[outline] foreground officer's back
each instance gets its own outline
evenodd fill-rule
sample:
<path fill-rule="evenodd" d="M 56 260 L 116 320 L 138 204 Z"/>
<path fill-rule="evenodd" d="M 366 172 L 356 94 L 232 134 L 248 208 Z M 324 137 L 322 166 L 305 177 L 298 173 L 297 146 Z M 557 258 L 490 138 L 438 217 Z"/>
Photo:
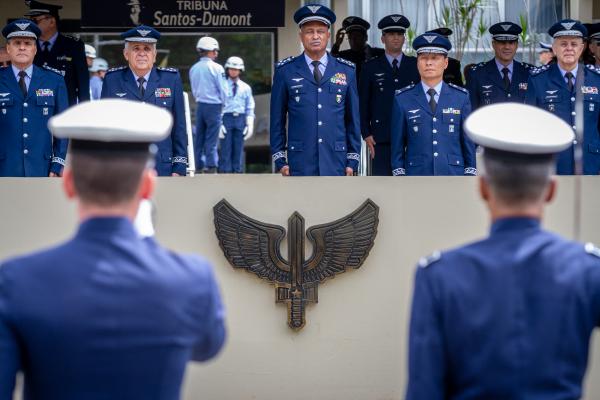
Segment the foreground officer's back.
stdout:
<path fill-rule="evenodd" d="M 70 156 L 72 168 L 65 171 L 65 194 L 76 199 L 81 222 L 74 237 L 62 245 L 30 255 L 5 262 L 0 268 L 0 399 L 10 399 L 16 373 L 21 369 L 25 378 L 24 399 L 76 400 L 83 399 L 178 399 L 186 364 L 189 360 L 202 361 L 213 357 L 223 345 L 225 334 L 221 302 L 212 269 L 208 262 L 197 257 L 180 255 L 161 247 L 151 238 L 143 239 L 135 230 L 131 220 L 141 199 L 150 197 L 155 176 L 149 165 L 149 144 L 165 137 L 171 129 L 171 119 L 167 112 L 154 106 L 121 100 L 99 100 L 75 106 L 50 122 L 54 135 L 72 138 Z M 132 113 L 141 120 L 127 120 Z"/>
<path fill-rule="evenodd" d="M 492 222 L 490 233 L 486 239 L 446 252 L 437 252 L 421 260 L 416 274 L 410 332 L 410 375 L 407 399 L 503 399 L 579 399 L 582 394 L 581 387 L 586 368 L 591 332 L 600 322 L 600 250 L 590 244 L 586 245 L 566 240 L 541 228 L 544 204 L 552 199 L 557 185 L 552 181 L 553 154 L 569 146 L 573 136 L 569 126 L 555 117 L 532 107 L 515 104 L 502 104 L 482 108 L 466 121 L 466 129 L 476 143 L 484 147 L 484 175 L 480 183 L 480 193 L 490 211 Z"/>

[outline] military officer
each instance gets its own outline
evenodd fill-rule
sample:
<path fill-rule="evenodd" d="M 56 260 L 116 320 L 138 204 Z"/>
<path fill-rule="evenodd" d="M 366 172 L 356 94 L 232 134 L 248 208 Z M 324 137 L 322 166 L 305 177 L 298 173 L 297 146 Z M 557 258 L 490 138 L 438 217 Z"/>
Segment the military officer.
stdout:
<path fill-rule="evenodd" d="M 63 188 L 67 197 L 76 203 L 79 226 L 73 238 L 48 250 L 4 261 L 0 267 L 0 399 L 11 399 L 17 372 L 21 370 L 24 376 L 24 399 L 139 399 L 178 400 L 187 361 L 203 361 L 214 357 L 223 346 L 225 337 L 224 313 L 217 283 L 210 263 L 196 256 L 181 255 L 163 248 L 152 238 L 143 239 L 141 235 L 152 232 L 136 232 L 132 223 L 142 200 L 151 198 L 156 182 L 152 166 L 151 142 L 162 142 L 171 132 L 172 116 L 163 107 L 120 99 L 104 99 L 77 105 L 49 121 L 50 128 L 56 136 L 71 139 L 70 162 L 64 173 Z"/>
<path fill-rule="evenodd" d="M 48 129 L 47 122 L 53 116 L 65 110 L 68 106 L 67 93 L 64 81 L 59 72 L 33 65 L 36 49 L 35 40 L 41 33 L 39 28 L 28 19 L 19 19 L 4 27 L 2 34 L 7 40 L 7 49 L 12 66 L 0 68 L 0 176 L 29 177 L 60 176 L 64 165 L 67 147 L 67 141 L 53 138 Z"/>
<path fill-rule="evenodd" d="M 417 64 L 421 79 L 421 83 L 399 90 L 395 97 L 392 111 L 391 130 L 393 175 L 477 175 L 476 164 L 475 147 L 471 140 L 464 134 L 463 123 L 470 113 L 471 109 L 468 93 L 465 89 L 443 81 L 443 72 L 448 64 L 447 55 L 452 46 L 449 40 L 440 34 L 428 33 L 418 36 L 413 42 L 413 47 L 417 53 Z"/>
<path fill-rule="evenodd" d="M 39 66 L 48 66 L 60 71 L 64 77 L 68 92 L 69 106 L 90 99 L 88 67 L 83 42 L 74 37 L 62 34 L 58 31 L 60 20 L 59 11 L 63 6 L 48 4 L 32 0 L 25 0 L 30 9 L 25 15 L 38 25 L 42 33 L 38 38 L 36 55 L 34 63 Z"/>
<path fill-rule="evenodd" d="M 462 76 L 462 69 L 460 61 L 452 57 L 448 57 L 448 67 L 444 72 L 444 81 L 448 83 L 452 83 L 459 86 L 464 87 Z M 450 28 L 445 27 L 441 27 L 425 32 L 428 33 L 437 33 L 449 39 L 453 32 Z"/>
<path fill-rule="evenodd" d="M 360 158 L 360 137 L 359 108 L 354 64 L 346 60 L 334 57 L 327 53 L 326 48 L 330 36 L 329 27 L 335 20 L 335 14 L 325 6 L 317 4 L 309 4 L 298 9 L 293 18 L 300 28 L 299 35 L 305 51 L 300 55 L 283 60 L 277 64 L 273 81 L 270 111 L 270 138 L 272 158 L 276 170 L 283 175 L 351 175 L 357 171 Z M 286 136 L 286 119 L 288 131 Z"/>
<path fill-rule="evenodd" d="M 349 16 L 342 21 L 342 26 L 336 34 L 336 40 L 331 50 L 331 54 L 335 57 L 340 57 L 355 64 L 358 78 L 360 79 L 362 67 L 364 62 L 372 58 L 380 56 L 384 54 L 384 50 L 380 48 L 372 47 L 368 44 L 368 31 L 370 28 L 370 23 L 361 18 L 356 16 Z M 350 48 L 346 50 L 340 51 L 343 40 L 347 33 Z"/>
<path fill-rule="evenodd" d="M 403 54 L 403 47 L 405 40 L 405 32 L 411 24 L 405 16 L 394 14 L 382 18 L 377 25 L 382 31 L 381 39 L 385 48 L 385 54 L 368 61 L 364 64 L 359 82 L 359 90 L 361 125 L 361 132 L 369 150 L 372 163 L 370 174 L 376 176 L 392 176 L 391 160 L 390 127 L 392 108 L 395 91 L 418 82 L 420 78 L 417 68 L 416 58 Z"/>
<path fill-rule="evenodd" d="M 552 46 L 553 45 L 542 42 L 538 43 L 540 44 L 538 51 L 540 64 L 543 66 L 552 62 L 554 58 L 554 54 L 552 50 Z"/>
<path fill-rule="evenodd" d="M 581 144 L 583 152 L 583 174 L 596 175 L 600 172 L 600 133 L 598 127 L 600 112 L 600 72 L 593 66 L 585 66 L 578 62 L 584 47 L 583 39 L 587 33 L 586 28 L 578 21 L 567 19 L 558 22 L 549 29 L 549 33 L 553 38 L 553 50 L 557 58 L 557 62 L 531 70 L 526 98 L 527 103 L 548 110 L 561 118 L 576 130 L 576 91 L 580 91 L 584 98 L 583 115 L 583 140 Z M 560 153 L 557 159 L 557 173 L 561 175 L 575 174 L 575 167 L 574 146 L 571 147 Z M 576 139 L 573 144 L 578 144 Z"/>
<path fill-rule="evenodd" d="M 495 54 L 494 59 L 476 65 L 472 67 L 467 80 L 467 89 L 469 90 L 472 108 L 476 109 L 482 106 L 500 102 L 524 102 L 531 65 L 514 60 L 518 45 L 518 35 L 523 31 L 520 26 L 511 22 L 501 22 L 490 26 L 489 31 L 492 36 L 492 44 Z"/>
<path fill-rule="evenodd" d="M 588 35 L 588 45 L 589 51 L 593 57 L 593 63 L 596 67 L 600 67 L 600 46 L 597 44 L 600 40 L 600 23 L 596 23 L 594 24 L 589 24 Z"/>
<path fill-rule="evenodd" d="M 472 113 L 466 122 L 466 130 L 475 142 L 483 147 L 484 174 L 479 181 L 479 193 L 489 211 L 491 228 L 487 238 L 462 247 L 432 254 L 419 262 L 415 278 L 409 336 L 409 376 L 406 400 L 467 399 L 581 399 L 592 331 L 600 324 L 600 249 L 591 244 L 586 245 L 565 239 L 540 227 L 545 207 L 556 194 L 556 183 L 552 176 L 554 165 L 553 155 L 569 146 L 574 137 L 569 125 L 545 111 L 518 103 L 505 103 L 484 107 Z"/>
<path fill-rule="evenodd" d="M 128 67 L 121 67 L 110 69 L 106 74 L 103 82 L 101 98 L 121 98 L 151 103 L 170 111 L 174 119 L 171 135 L 157 144 L 158 148 L 155 167 L 159 176 L 185 176 L 187 165 L 187 138 L 185 121 L 182 83 L 178 70 L 171 68 L 155 67 L 156 54 L 156 44 L 161 34 L 152 27 L 142 25 L 120 34 L 125 41 L 124 56 L 128 63 Z"/>

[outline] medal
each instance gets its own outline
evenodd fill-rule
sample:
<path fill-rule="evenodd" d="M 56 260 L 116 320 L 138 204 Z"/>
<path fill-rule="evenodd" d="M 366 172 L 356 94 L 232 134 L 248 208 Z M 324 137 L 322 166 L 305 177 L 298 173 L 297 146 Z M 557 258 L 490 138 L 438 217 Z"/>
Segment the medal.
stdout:
<path fill-rule="evenodd" d="M 449 133 L 454 133 L 454 125 L 449 125 Z"/>
<path fill-rule="evenodd" d="M 45 107 L 43 109 L 43 115 L 46 116 L 48 115 L 48 109 L 49 108 Z"/>
<path fill-rule="evenodd" d="M 339 105 L 341 103 L 342 99 L 342 95 L 338 94 L 336 96 L 336 101 Z"/>
<path fill-rule="evenodd" d="M 590 103 L 589 106 L 589 111 L 593 112 L 595 109 L 594 103 Z"/>
<path fill-rule="evenodd" d="M 296 102 L 299 102 L 300 101 L 300 97 L 298 96 L 296 96 L 295 99 Z"/>

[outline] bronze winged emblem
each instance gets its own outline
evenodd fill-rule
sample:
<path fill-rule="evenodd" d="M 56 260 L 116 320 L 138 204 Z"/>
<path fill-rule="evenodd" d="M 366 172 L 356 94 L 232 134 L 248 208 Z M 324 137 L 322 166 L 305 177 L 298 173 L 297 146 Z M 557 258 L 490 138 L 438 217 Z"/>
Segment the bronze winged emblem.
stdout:
<path fill-rule="evenodd" d="M 288 220 L 288 260 L 281 256 L 280 245 L 286 234 L 285 229 L 280 226 L 257 221 L 241 213 L 224 199 L 214 206 L 214 222 L 218 239 L 225 256 L 234 268 L 244 269 L 275 285 L 277 303 L 286 303 L 288 310 L 288 324 L 292 329 L 299 330 L 305 325 L 305 306 L 307 302 L 318 302 L 318 284 L 350 268 L 357 269 L 363 264 L 373 245 L 377 233 L 379 208 L 370 198 L 352 213 L 334 222 L 315 226 L 308 229 L 306 236 L 313 245 L 313 254 L 307 261 L 305 257 L 305 220 L 298 212 L 294 212 Z"/>

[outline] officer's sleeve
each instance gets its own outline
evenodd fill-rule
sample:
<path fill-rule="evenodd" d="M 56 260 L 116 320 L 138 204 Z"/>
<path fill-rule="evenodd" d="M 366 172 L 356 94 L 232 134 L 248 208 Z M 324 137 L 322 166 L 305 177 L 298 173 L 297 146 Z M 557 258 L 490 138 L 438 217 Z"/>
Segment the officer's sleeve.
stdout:
<path fill-rule="evenodd" d="M 406 120 L 404 112 L 400 102 L 399 96 L 395 96 L 393 101 L 390 137 L 391 141 L 391 158 L 392 172 L 394 176 L 406 175 L 405 164 L 406 127 Z"/>
<path fill-rule="evenodd" d="M 4 266 L 0 266 L 0 399 L 12 399 L 15 383 L 15 378 L 17 373 L 20 368 L 20 352 L 16 335 L 9 319 L 9 311 L 8 306 L 10 285 L 8 283 L 3 270 Z"/>
<path fill-rule="evenodd" d="M 172 109 L 174 124 L 172 130 L 172 150 L 173 154 L 172 163 L 172 172 L 184 176 L 186 175 L 187 161 L 187 148 L 188 142 L 186 128 L 185 112 L 183 90 L 180 74 L 177 73 L 174 84 L 174 96 L 175 94 L 173 109 Z"/>
<path fill-rule="evenodd" d="M 357 173 L 360 159 L 361 145 L 360 120 L 359 102 L 356 78 L 356 74 L 354 70 L 349 75 L 348 86 L 345 104 L 345 118 L 346 126 L 347 148 L 347 167 L 352 168 Z"/>
<path fill-rule="evenodd" d="M 538 106 L 535 83 L 534 78 L 533 80 L 531 76 L 529 76 L 528 81 L 526 94 L 525 99 L 525 104 L 531 105 L 534 106 Z"/>
<path fill-rule="evenodd" d="M 466 77 L 466 89 L 468 90 L 471 103 L 473 110 L 476 110 L 480 105 L 478 94 L 477 86 L 476 71 L 471 71 Z"/>
<path fill-rule="evenodd" d="M 364 65 L 361 71 L 361 74 L 359 82 L 359 95 L 360 125 L 362 137 L 365 138 L 372 134 L 369 121 L 371 120 L 370 109 L 371 109 L 370 104 L 370 83 L 368 69 L 367 65 Z"/>
<path fill-rule="evenodd" d="M 250 86 L 248 86 L 248 91 L 246 100 L 246 104 L 245 111 L 246 117 L 255 117 L 255 99 L 254 101 L 252 90 Z"/>
<path fill-rule="evenodd" d="M 197 84 L 195 76 L 196 63 L 190 69 L 188 75 L 189 73 L 189 78 L 192 94 L 194 98 L 194 99 L 198 98 L 198 95 L 196 91 Z"/>
<path fill-rule="evenodd" d="M 78 98 L 80 103 L 84 101 L 90 101 L 89 77 L 89 73 L 87 64 L 87 60 L 85 54 L 84 44 L 82 41 L 78 41 L 77 44 L 78 45 L 74 54 L 73 60 L 77 83 L 78 93 Z"/>
<path fill-rule="evenodd" d="M 57 174 L 61 174 L 65 163 L 68 145 L 68 139 L 60 139 L 53 137 L 53 156 L 51 162 L 50 172 Z M 66 86 L 64 79 L 60 78 L 57 87 L 57 94 L 55 97 L 55 108 L 54 115 L 59 114 L 67 109 L 69 105 L 68 102 L 68 96 Z"/>
<path fill-rule="evenodd" d="M 476 147 L 473 141 L 469 138 L 465 132 L 464 127 L 465 122 L 471 112 L 471 104 L 468 97 L 466 95 L 464 104 L 461 110 L 462 114 L 462 120 L 460 130 L 461 134 L 460 139 L 464 162 L 464 175 L 477 175 L 476 162 Z"/>
<path fill-rule="evenodd" d="M 225 321 L 225 313 L 218 286 L 211 267 L 209 267 L 206 281 L 208 301 L 204 303 L 206 308 L 205 317 L 202 321 L 204 328 L 201 336 L 193 349 L 192 356 L 192 361 L 204 361 L 212 358 L 220 351 L 224 344 L 226 336 Z"/>
<path fill-rule="evenodd" d="M 218 88 L 222 102 L 223 105 L 225 105 L 227 99 L 231 94 L 229 86 L 226 78 L 224 69 L 223 68 L 219 68 L 216 75 Z"/>
<path fill-rule="evenodd" d="M 111 78 L 110 75 L 106 74 L 104 79 L 103 81 L 100 98 L 102 99 L 111 97 L 109 90 Z"/>
<path fill-rule="evenodd" d="M 409 333 L 409 342 L 408 383 L 406 400 L 442 400 L 446 398 L 445 393 L 446 363 L 444 348 L 444 341 L 442 331 L 440 310 L 437 303 L 426 268 L 417 267 L 414 288 Z"/>
<path fill-rule="evenodd" d="M 276 68 L 273 80 L 273 84 L 271 96 L 270 111 L 270 142 L 272 161 L 274 162 L 276 171 L 280 171 L 283 167 L 287 165 L 286 148 L 287 144 L 286 139 L 286 130 L 288 97 L 287 88 L 281 72 Z"/>

